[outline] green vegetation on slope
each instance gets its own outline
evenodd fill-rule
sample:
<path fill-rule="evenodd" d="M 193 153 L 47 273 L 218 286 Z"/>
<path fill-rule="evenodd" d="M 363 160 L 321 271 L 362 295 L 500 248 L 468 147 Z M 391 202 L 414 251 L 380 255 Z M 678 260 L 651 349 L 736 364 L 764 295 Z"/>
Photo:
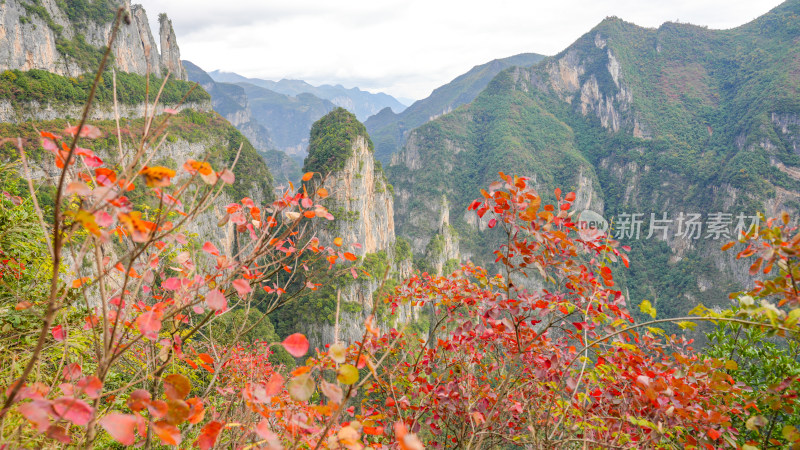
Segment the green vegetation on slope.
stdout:
<path fill-rule="evenodd" d="M 303 170 L 305 172 L 319 172 L 324 175 L 342 169 L 346 161 L 352 154 L 352 147 L 355 140 L 360 135 L 367 139 L 370 152 L 375 150 L 363 124 L 356 119 L 355 115 L 342 108 L 336 108 L 313 124 L 311 131 L 308 156 L 305 160 Z"/>
<path fill-rule="evenodd" d="M 28 71 L 6 70 L 0 74 L 0 99 L 8 99 L 15 105 L 22 105 L 28 102 L 71 104 L 81 104 L 85 103 L 93 82 L 93 76 L 89 74 L 76 77 L 67 77 L 41 70 L 33 69 Z M 146 101 L 148 85 L 145 76 L 130 73 L 118 72 L 117 77 L 117 99 L 122 104 L 135 105 Z M 160 104 L 174 105 L 181 101 L 195 83 L 169 79 L 159 99 Z M 113 80 L 111 72 L 105 72 L 96 92 L 96 102 L 108 104 L 113 103 Z M 210 100 L 210 96 L 201 88 L 197 87 L 186 98 L 186 102 L 201 102 Z M 150 77 L 149 90 L 149 101 L 154 101 L 163 80 L 156 77 Z"/>
<path fill-rule="evenodd" d="M 532 177 L 544 198 L 551 197 L 554 188 L 576 191 L 580 183 L 591 186 L 595 205 L 603 203 L 606 218 L 634 212 L 647 214 L 642 229 L 647 233 L 650 213 L 667 212 L 673 220 L 679 213 L 724 212 L 750 215 L 779 199 L 786 208 L 799 208 L 800 180 L 778 164 L 797 170 L 800 165 L 800 127 L 793 125 L 800 115 L 800 49 L 792 43 L 800 42 L 800 2 L 792 0 L 753 22 L 733 30 L 715 31 L 691 25 L 667 23 L 658 29 L 645 29 L 615 18 L 605 20 L 563 52 L 529 69 L 509 69 L 500 73 L 472 103 L 414 130 L 403 156 L 416 170 L 398 164 L 388 169 L 389 179 L 401 193 L 396 203 L 398 234 L 422 245 L 436 233 L 437 225 L 429 199 L 445 193 L 451 206 L 451 220 L 461 234 L 461 248 L 482 264 L 494 259 L 484 251 L 498 235 L 479 231 L 464 212 L 468 203 L 480 195 L 478 189 L 496 178 L 498 171 Z M 685 246 L 653 239 L 632 241 L 631 268 L 619 275 L 630 303 L 646 299 L 659 303 L 659 310 L 672 316 L 688 311 L 696 301 L 717 305 L 727 304 L 727 293 L 742 285 L 742 275 L 715 253 L 723 242 L 702 239 Z M 575 73 L 577 86 L 568 77 Z"/>
<path fill-rule="evenodd" d="M 471 102 L 483 90 L 496 74 L 509 67 L 516 66 L 530 66 L 541 60 L 544 56 L 532 53 L 525 53 L 506 58 L 495 60 L 475 67 L 446 84 L 434 90 L 429 97 L 416 102 L 401 113 L 397 114 L 387 108 L 365 121 L 365 125 L 375 143 L 376 149 L 376 158 L 383 163 L 388 162 L 392 154 L 396 152 L 403 144 L 407 132 L 421 125 L 446 112 Z"/>
<path fill-rule="evenodd" d="M 167 145 L 180 140 L 190 143 L 199 143 L 205 145 L 204 149 L 212 166 L 218 170 L 231 165 L 235 159 L 240 146 L 242 150 L 234 170 L 236 181 L 233 185 L 226 186 L 225 191 L 235 200 L 253 196 L 255 192 L 261 192 L 267 201 L 273 198 L 272 177 L 264 161 L 244 136 L 222 117 L 212 112 L 200 112 L 186 109 L 171 117 L 169 125 L 165 131 Z M 68 125 L 66 118 L 43 122 L 27 122 L 20 124 L 0 123 L 0 135 L 7 137 L 19 137 L 23 139 L 24 148 L 29 158 L 35 162 L 42 161 L 46 156 L 40 145 L 39 131 L 48 131 L 58 135 L 63 135 L 63 131 Z M 101 156 L 110 151 L 115 152 L 118 145 L 115 120 L 91 122 L 102 130 L 104 136 L 98 139 L 82 141 L 81 145 L 94 151 Z M 123 143 L 132 144 L 140 139 L 145 123 L 144 119 L 120 119 Z M 19 156 L 14 142 L 5 142 L 0 147 L 0 158 L 1 162 L 15 161 Z M 156 162 L 177 169 L 181 161 L 169 160 Z M 159 116 L 154 123 L 160 124 L 167 116 Z"/>

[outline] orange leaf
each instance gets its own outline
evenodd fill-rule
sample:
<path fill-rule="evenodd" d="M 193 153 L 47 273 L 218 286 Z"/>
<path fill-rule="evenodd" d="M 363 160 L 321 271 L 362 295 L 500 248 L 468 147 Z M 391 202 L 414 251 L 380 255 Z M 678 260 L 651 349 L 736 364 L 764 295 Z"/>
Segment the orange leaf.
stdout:
<path fill-rule="evenodd" d="M 175 426 L 163 420 L 153 423 L 153 429 L 158 437 L 166 444 L 176 446 L 180 444 L 181 438 L 180 430 Z"/>
<path fill-rule="evenodd" d="M 302 180 L 303 181 L 308 181 L 312 179 L 314 175 L 314 172 L 307 172 L 303 175 Z"/>
<path fill-rule="evenodd" d="M 357 259 L 357 258 L 354 254 L 349 252 L 345 252 L 344 254 L 344 258 L 350 261 L 356 261 Z"/>
<path fill-rule="evenodd" d="M 321 198 L 327 198 L 329 194 L 326 188 L 319 188 L 317 191 L 317 195 Z"/>
<path fill-rule="evenodd" d="M 212 421 L 204 426 L 196 442 L 201 450 L 206 450 L 210 449 L 214 446 L 223 426 L 220 422 Z"/>
<path fill-rule="evenodd" d="M 172 399 L 183 399 L 187 396 L 191 389 L 191 383 L 184 375 L 178 374 L 169 374 L 164 379 L 164 393 L 167 398 Z"/>
<path fill-rule="evenodd" d="M 74 288 L 79 288 L 84 284 L 90 281 L 90 277 L 82 277 L 82 278 L 74 280 L 73 279 L 72 286 Z"/>
<path fill-rule="evenodd" d="M 160 166 L 152 167 L 144 166 L 139 173 L 139 174 L 144 176 L 148 187 L 162 187 L 169 186 L 171 178 L 175 177 L 175 171 L 166 167 Z"/>
<path fill-rule="evenodd" d="M 118 218 L 121 224 L 125 227 L 126 231 L 134 242 L 144 243 L 148 241 L 157 227 L 155 223 L 147 221 L 141 219 L 141 213 L 137 211 L 133 211 L 130 213 L 119 213 Z"/>

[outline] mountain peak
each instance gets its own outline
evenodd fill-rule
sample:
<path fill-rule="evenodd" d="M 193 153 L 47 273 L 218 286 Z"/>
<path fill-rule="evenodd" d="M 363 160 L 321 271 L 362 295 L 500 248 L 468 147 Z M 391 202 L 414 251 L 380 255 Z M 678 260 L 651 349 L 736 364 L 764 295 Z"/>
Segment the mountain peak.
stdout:
<path fill-rule="evenodd" d="M 365 138 L 371 153 L 375 149 L 364 125 L 357 119 L 355 115 L 343 108 L 337 107 L 314 123 L 311 129 L 308 154 L 304 166 L 303 172 L 318 172 L 324 175 L 341 169 L 352 153 L 352 146 L 360 136 Z"/>

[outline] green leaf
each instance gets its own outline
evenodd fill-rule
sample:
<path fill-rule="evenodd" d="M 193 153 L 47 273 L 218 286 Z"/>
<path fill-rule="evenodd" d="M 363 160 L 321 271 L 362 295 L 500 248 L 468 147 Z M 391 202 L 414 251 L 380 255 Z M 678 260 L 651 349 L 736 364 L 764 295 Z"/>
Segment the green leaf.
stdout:
<path fill-rule="evenodd" d="M 800 441 L 800 432 L 794 426 L 790 425 L 785 425 L 782 430 L 782 434 L 785 439 L 791 442 L 796 442 Z"/>
<path fill-rule="evenodd" d="M 643 300 L 641 304 L 640 305 L 640 310 L 642 313 L 650 315 L 653 319 L 655 319 L 657 314 L 656 310 L 652 305 L 649 300 Z"/>
<path fill-rule="evenodd" d="M 344 364 L 339 368 L 337 376 L 337 380 L 341 383 L 347 385 L 351 385 L 357 382 L 359 378 L 359 373 L 357 368 L 350 364 Z"/>

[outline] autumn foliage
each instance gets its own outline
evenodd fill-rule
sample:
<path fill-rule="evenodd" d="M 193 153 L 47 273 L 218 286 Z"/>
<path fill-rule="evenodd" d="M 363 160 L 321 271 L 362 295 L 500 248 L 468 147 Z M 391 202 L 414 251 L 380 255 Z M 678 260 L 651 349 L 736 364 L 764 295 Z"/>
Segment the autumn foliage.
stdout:
<path fill-rule="evenodd" d="M 555 204 L 548 204 L 527 178 L 503 174 L 468 208 L 491 228 L 502 230 L 509 239 L 495 253 L 501 274 L 468 263 L 452 274 L 415 273 L 384 300 L 390 309 L 415 308 L 427 315 L 426 329 L 404 322 L 391 329 L 369 315 L 357 342 L 311 349 L 306 336 L 295 332 L 279 342 L 245 342 L 242 337 L 273 312 L 317 289 L 323 273 L 351 272 L 358 258 L 340 237 L 328 245 L 316 238 L 313 223 L 334 219 L 321 203 L 328 190 L 308 190 L 306 184 L 322 175 L 312 171 L 268 204 L 228 198 L 224 187 L 236 182 L 233 167 L 215 167 L 203 158 L 178 161 L 178 169 L 158 165 L 159 139 L 172 115 L 154 116 L 138 142 L 99 155 L 79 144 L 102 136 L 100 129 L 84 122 L 61 130 L 41 130 L 41 145 L 59 172 L 52 214 L 45 215 L 33 195 L 26 198 L 8 193 L 1 199 L 4 209 L 29 208 L 41 230 L 41 289 L 32 291 L 19 281 L 34 269 L 10 247 L 2 249 L 3 307 L 34 321 L 33 340 L 8 344 L 3 350 L 7 365 L 0 397 L 0 445 L 11 447 L 161 446 L 211 448 L 403 449 L 442 448 L 768 448 L 782 445 L 800 447 L 800 433 L 787 417 L 798 413 L 798 373 L 791 373 L 763 389 L 750 387 L 733 354 L 713 356 L 695 349 L 687 338 L 667 333 L 656 325 L 671 321 L 687 328 L 700 321 L 757 329 L 784 342 L 796 342 L 800 317 L 800 236 L 786 215 L 740 237 L 739 259 L 754 258 L 750 273 L 764 275 L 751 291 L 733 295 L 733 308 L 716 312 L 700 306 L 685 318 L 659 318 L 649 301 L 630 304 L 613 273 L 628 266 L 627 250 L 606 235 L 583 240 L 572 221 L 574 194 L 554 190 Z M 217 238 L 197 239 L 188 230 L 221 203 Z M 223 340 L 213 327 L 237 311 L 256 320 L 229 324 Z M 293 368 L 272 358 L 279 350 L 296 359 Z M 634 307 L 653 320 L 635 321 Z"/>

